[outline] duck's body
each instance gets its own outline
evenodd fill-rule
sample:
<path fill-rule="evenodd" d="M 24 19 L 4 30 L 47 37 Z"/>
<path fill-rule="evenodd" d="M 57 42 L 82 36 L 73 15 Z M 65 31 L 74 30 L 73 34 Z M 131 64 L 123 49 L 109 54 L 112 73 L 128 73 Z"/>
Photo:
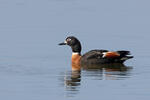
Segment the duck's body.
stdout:
<path fill-rule="evenodd" d="M 69 45 L 72 49 L 72 65 L 73 65 L 72 69 L 75 70 L 80 70 L 79 66 L 85 64 L 83 65 L 87 64 L 85 65 L 102 64 L 118 63 L 122 63 L 127 60 L 131 58 L 133 58 L 133 56 L 129 56 L 130 54 L 130 52 L 128 51 L 116 51 L 100 50 L 92 50 L 88 52 L 83 55 L 81 55 L 81 45 L 79 41 L 76 37 L 70 36 L 71 37 L 67 37 L 65 41 L 65 42 L 58 44 L 61 45 Z"/>
<path fill-rule="evenodd" d="M 129 51 L 115 51 L 101 50 L 92 50 L 84 54 L 81 58 L 81 63 L 84 64 L 104 64 L 108 63 L 106 64 L 111 63 L 122 63 L 128 59 L 132 58 L 134 56 L 127 56 L 130 54 Z"/>

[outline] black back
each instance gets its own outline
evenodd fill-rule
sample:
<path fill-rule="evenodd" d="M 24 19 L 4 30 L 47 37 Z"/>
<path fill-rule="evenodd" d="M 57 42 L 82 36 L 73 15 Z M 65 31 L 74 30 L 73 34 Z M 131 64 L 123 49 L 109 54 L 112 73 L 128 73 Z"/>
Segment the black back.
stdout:
<path fill-rule="evenodd" d="M 88 65 L 94 64 L 98 64 L 113 63 L 122 63 L 128 59 L 133 58 L 133 56 L 127 56 L 131 53 L 128 51 L 115 51 L 121 55 L 119 56 L 114 58 L 110 58 L 104 57 L 103 58 L 104 52 L 108 52 L 108 50 L 92 50 L 84 54 L 81 58 L 81 64 L 90 64 Z"/>

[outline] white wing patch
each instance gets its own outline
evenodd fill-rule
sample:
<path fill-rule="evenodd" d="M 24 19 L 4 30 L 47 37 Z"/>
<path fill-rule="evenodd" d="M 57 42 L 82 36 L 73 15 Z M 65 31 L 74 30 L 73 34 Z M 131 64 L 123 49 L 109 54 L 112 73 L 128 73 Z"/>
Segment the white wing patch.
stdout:
<path fill-rule="evenodd" d="M 104 55 L 101 57 L 105 58 L 106 57 L 106 53 L 108 52 L 103 52 L 102 54 Z"/>

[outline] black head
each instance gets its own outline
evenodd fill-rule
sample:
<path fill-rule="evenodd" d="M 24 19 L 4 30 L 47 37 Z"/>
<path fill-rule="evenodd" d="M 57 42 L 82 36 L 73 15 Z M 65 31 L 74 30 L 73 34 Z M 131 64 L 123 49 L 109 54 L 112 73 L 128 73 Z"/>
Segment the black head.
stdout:
<path fill-rule="evenodd" d="M 80 42 L 77 38 L 73 36 L 69 36 L 69 38 L 68 36 L 64 42 L 59 44 L 60 45 L 69 45 L 72 49 L 73 52 L 77 52 L 80 53 L 81 51 L 81 46 Z"/>

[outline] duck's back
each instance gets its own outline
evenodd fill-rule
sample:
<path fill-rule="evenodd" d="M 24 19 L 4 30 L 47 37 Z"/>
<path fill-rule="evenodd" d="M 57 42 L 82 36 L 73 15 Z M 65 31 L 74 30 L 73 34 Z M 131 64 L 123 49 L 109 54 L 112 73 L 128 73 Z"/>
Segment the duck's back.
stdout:
<path fill-rule="evenodd" d="M 92 50 L 84 54 L 81 58 L 81 64 L 99 64 L 114 63 L 122 63 L 126 60 L 134 57 L 132 56 L 126 56 L 130 54 L 130 52 L 128 51 L 121 51 L 111 52 L 107 50 Z"/>

